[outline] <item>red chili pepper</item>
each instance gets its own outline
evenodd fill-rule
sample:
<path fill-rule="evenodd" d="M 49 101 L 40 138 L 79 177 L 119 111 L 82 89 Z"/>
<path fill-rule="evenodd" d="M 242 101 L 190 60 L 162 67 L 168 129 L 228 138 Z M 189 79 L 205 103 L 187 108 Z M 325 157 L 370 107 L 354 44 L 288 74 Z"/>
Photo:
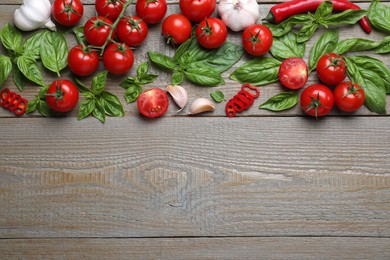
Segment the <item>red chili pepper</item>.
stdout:
<path fill-rule="evenodd" d="M 16 114 L 17 115 L 23 115 L 25 112 L 27 107 L 28 101 L 27 99 L 23 98 L 18 94 L 14 92 L 12 92 L 7 88 L 4 89 L 4 90 L 0 92 L 0 106 L 1 106 Z"/>
<path fill-rule="evenodd" d="M 260 94 L 260 92 L 258 88 L 252 85 L 248 84 L 243 84 L 241 90 L 231 99 L 230 99 L 226 105 L 225 110 L 227 116 L 229 117 L 233 117 L 235 116 L 237 112 L 241 112 L 247 109 L 254 103 L 254 99 L 258 97 Z M 254 92 L 254 94 L 251 93 Z"/>
<path fill-rule="evenodd" d="M 325 0 L 293 0 L 291 1 L 285 2 L 275 5 L 271 8 L 269 13 L 264 20 L 272 23 L 279 23 L 292 16 L 298 14 L 316 10 L 318 7 Z M 356 10 L 360 10 L 361 8 L 355 4 L 350 2 L 346 0 L 330 0 L 333 4 L 333 9 L 337 11 L 343 11 L 351 9 Z M 365 15 L 359 22 L 361 26 L 366 33 L 371 33 L 371 27 L 367 17 Z"/>

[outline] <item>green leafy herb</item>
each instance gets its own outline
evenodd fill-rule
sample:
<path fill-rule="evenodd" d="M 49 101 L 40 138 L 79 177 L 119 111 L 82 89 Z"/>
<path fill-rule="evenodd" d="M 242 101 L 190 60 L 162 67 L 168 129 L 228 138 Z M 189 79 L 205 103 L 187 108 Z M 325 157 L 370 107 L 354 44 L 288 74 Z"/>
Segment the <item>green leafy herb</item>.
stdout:
<path fill-rule="evenodd" d="M 375 53 L 381 54 L 390 53 L 390 36 L 388 36 L 384 38 L 383 39 L 379 44 L 377 48 L 375 49 Z"/>
<path fill-rule="evenodd" d="M 14 27 L 7 23 L 2 29 L 0 33 L 0 38 L 3 45 L 7 50 L 11 51 L 15 54 L 21 46 L 22 44 L 22 36 L 21 32 Z"/>
<path fill-rule="evenodd" d="M 4 82 L 9 76 L 12 70 L 12 65 L 11 58 L 3 55 L 0 55 L 0 84 L 1 86 Z"/>
<path fill-rule="evenodd" d="M 40 58 L 40 53 L 42 38 L 46 31 L 38 31 L 27 38 L 23 46 L 24 50 L 24 52 L 23 50 L 24 55 L 30 56 L 32 59 L 37 60 Z"/>
<path fill-rule="evenodd" d="M 84 26 L 80 26 L 82 27 L 78 27 L 73 29 L 73 33 L 74 33 L 79 44 L 84 46 L 88 45 L 87 41 L 84 34 Z"/>
<path fill-rule="evenodd" d="M 299 24 L 303 24 L 307 22 L 311 22 L 312 20 L 308 14 L 298 14 L 300 15 L 295 15 L 290 17 L 284 21 L 278 24 L 271 24 L 267 23 L 263 24 L 266 25 L 271 31 L 274 37 L 280 37 L 286 34 L 291 31 L 294 27 L 294 26 Z"/>
<path fill-rule="evenodd" d="M 225 98 L 223 92 L 219 90 L 218 90 L 211 92 L 210 95 L 213 99 L 215 102 L 220 103 L 225 100 Z"/>
<path fill-rule="evenodd" d="M 297 37 L 296 33 L 292 32 L 290 32 L 280 37 L 276 37 L 274 38 L 272 46 L 270 50 L 271 53 L 276 59 L 281 60 L 292 57 L 303 57 L 305 52 L 306 44 L 304 43 L 298 43 L 297 41 Z"/>
<path fill-rule="evenodd" d="M 312 48 L 310 52 L 309 65 L 309 69 L 310 71 L 314 70 L 316 66 L 318 61 L 321 57 L 321 56 L 334 50 L 338 42 L 339 36 L 339 31 L 337 30 L 328 30 L 319 38 Z"/>
<path fill-rule="evenodd" d="M 46 94 L 49 87 L 49 85 L 45 86 L 42 86 L 39 91 L 34 100 L 31 100 L 29 101 L 26 109 L 26 113 L 31 113 L 35 111 L 36 109 L 42 116 L 46 117 L 49 117 L 53 113 L 49 107 L 48 106 L 45 100 L 45 94 Z"/>
<path fill-rule="evenodd" d="M 368 15 L 367 15 L 370 22 L 374 27 L 384 32 L 389 33 L 390 33 L 390 6 L 386 5 L 382 3 L 378 0 L 373 0 L 368 10 Z"/>
<path fill-rule="evenodd" d="M 205 65 L 198 67 L 191 67 L 187 68 L 184 72 L 184 74 L 188 80 L 202 86 L 216 86 L 220 84 L 223 84 L 224 81 L 219 72 L 216 71 L 212 68 Z"/>
<path fill-rule="evenodd" d="M 40 50 L 41 58 L 43 65 L 49 70 L 53 72 L 57 73 L 58 77 L 60 77 L 60 71 L 67 66 L 68 48 L 66 40 L 63 34 L 59 32 L 46 31 L 42 38 L 41 46 Z"/>
<path fill-rule="evenodd" d="M 379 46 L 380 43 L 379 43 L 375 41 L 366 39 L 358 38 L 352 38 L 350 39 L 346 39 L 341 41 L 337 44 L 335 49 L 333 50 L 334 52 L 339 54 L 343 54 L 347 52 L 351 52 L 362 51 L 371 50 Z"/>
<path fill-rule="evenodd" d="M 35 60 L 28 56 L 20 56 L 16 58 L 16 63 L 18 68 L 23 74 L 27 79 L 39 85 L 43 85 L 43 77 L 39 69 L 38 64 Z"/>
<path fill-rule="evenodd" d="M 298 103 L 299 99 L 299 95 L 295 91 L 292 91 L 288 92 L 283 92 L 276 95 L 272 97 L 258 107 L 261 109 L 265 109 L 276 112 L 285 110 L 289 109 L 293 107 Z"/>

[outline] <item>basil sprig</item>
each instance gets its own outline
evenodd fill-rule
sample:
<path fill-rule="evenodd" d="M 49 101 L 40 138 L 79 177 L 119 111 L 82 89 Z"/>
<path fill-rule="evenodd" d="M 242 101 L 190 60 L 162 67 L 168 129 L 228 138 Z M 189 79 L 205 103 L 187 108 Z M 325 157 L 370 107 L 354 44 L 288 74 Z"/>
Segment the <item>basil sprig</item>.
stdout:
<path fill-rule="evenodd" d="M 282 61 L 287 58 L 294 57 L 303 57 L 305 53 L 306 45 L 305 43 L 298 43 L 297 40 L 297 35 L 296 33 L 292 31 L 280 37 L 274 37 L 272 46 L 270 50 L 270 53 L 277 59 Z"/>
<path fill-rule="evenodd" d="M 388 33 L 390 33 L 390 6 L 382 3 L 378 0 L 373 0 L 368 10 L 368 14 L 367 16 L 371 24 L 376 28 L 381 31 Z"/>
<path fill-rule="evenodd" d="M 45 100 L 45 94 L 46 94 L 49 87 L 49 85 L 45 85 L 47 86 L 42 86 L 37 95 L 36 95 L 34 100 L 31 100 L 29 101 L 26 109 L 26 113 L 31 113 L 35 111 L 36 109 L 42 116 L 47 117 L 48 117 L 53 114 L 53 112 L 48 106 Z"/>
<path fill-rule="evenodd" d="M 299 96 L 297 92 L 295 91 L 292 91 L 288 92 L 282 92 L 272 97 L 258 107 L 261 109 L 264 109 L 272 111 L 277 112 L 289 109 L 293 107 L 297 104 L 299 100 Z"/>
<path fill-rule="evenodd" d="M 60 76 L 60 71 L 66 67 L 67 65 L 68 52 L 68 48 L 66 40 L 63 34 L 59 32 L 45 31 L 42 36 L 41 43 L 40 54 L 43 66 L 51 71 L 56 73 L 59 78 Z"/>

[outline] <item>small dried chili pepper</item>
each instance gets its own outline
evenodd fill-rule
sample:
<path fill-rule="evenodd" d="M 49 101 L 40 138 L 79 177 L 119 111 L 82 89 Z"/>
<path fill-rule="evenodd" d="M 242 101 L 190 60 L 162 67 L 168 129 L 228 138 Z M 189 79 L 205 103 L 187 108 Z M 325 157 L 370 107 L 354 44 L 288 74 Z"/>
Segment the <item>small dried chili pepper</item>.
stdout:
<path fill-rule="evenodd" d="M 260 94 L 260 92 L 258 88 L 250 84 L 246 83 L 247 84 L 243 84 L 241 90 L 231 99 L 227 102 L 225 109 L 226 115 L 229 117 L 233 117 L 235 116 L 237 112 L 241 112 L 247 109 L 254 103 L 254 99 L 258 97 Z"/>
<path fill-rule="evenodd" d="M 263 20 L 273 23 L 279 23 L 292 16 L 297 14 L 304 13 L 311 11 L 315 11 L 324 0 L 292 0 L 275 5 L 271 8 L 269 14 Z M 343 11 L 351 9 L 356 10 L 360 10 L 361 8 L 355 4 L 346 0 L 330 0 L 333 4 L 333 10 L 338 11 Z M 367 16 L 364 16 L 359 22 L 361 26 L 366 33 L 371 33 L 371 27 L 369 22 Z"/>
<path fill-rule="evenodd" d="M 18 94 L 9 90 L 10 89 L 6 88 L 0 93 L 0 106 L 1 106 L 12 112 L 13 112 L 17 115 L 23 115 L 25 112 L 27 107 L 28 101 L 27 99 L 23 98 Z"/>

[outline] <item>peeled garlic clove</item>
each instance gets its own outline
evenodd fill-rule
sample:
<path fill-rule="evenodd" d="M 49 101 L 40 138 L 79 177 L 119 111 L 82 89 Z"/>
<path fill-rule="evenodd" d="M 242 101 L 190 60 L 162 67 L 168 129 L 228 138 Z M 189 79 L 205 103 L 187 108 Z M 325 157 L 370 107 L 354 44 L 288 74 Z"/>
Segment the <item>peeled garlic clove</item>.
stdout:
<path fill-rule="evenodd" d="M 186 105 L 188 101 L 188 95 L 186 89 L 181 86 L 178 85 L 174 86 L 172 85 L 168 85 L 166 89 L 166 90 L 172 97 L 174 101 L 180 108 L 180 110 L 183 109 Z"/>
<path fill-rule="evenodd" d="M 209 99 L 203 98 L 199 98 L 195 100 L 194 100 L 191 105 L 189 109 L 189 114 L 192 115 L 193 115 L 205 112 L 210 112 L 215 110 L 215 106 Z"/>

